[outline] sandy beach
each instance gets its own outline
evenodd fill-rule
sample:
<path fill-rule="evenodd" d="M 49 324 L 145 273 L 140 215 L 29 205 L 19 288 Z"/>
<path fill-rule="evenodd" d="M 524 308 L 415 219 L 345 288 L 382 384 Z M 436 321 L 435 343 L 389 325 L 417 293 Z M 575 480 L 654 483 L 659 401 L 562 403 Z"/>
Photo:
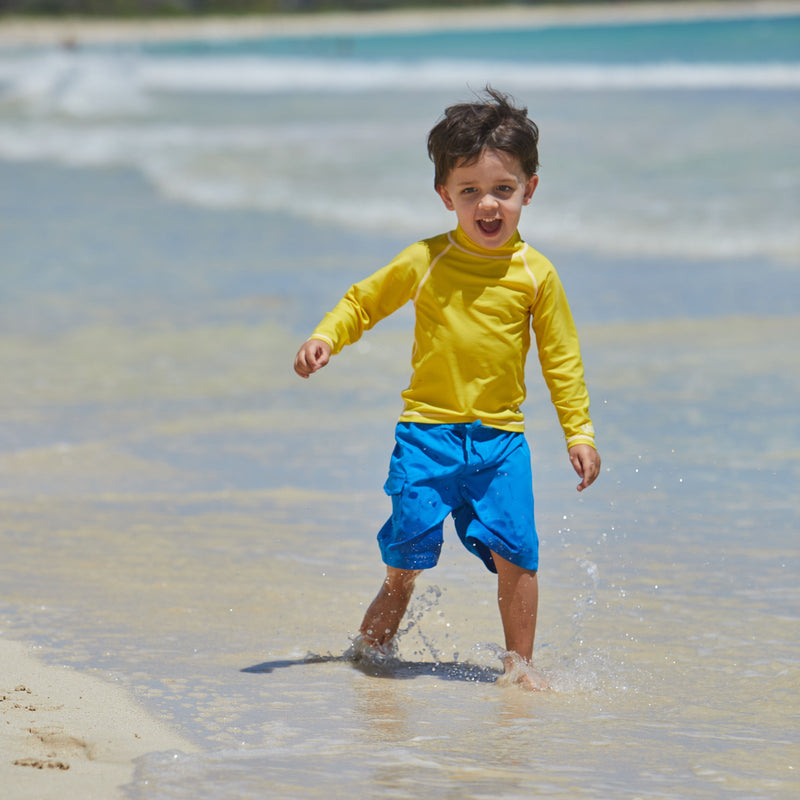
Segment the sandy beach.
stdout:
<path fill-rule="evenodd" d="M 106 43 L 184 39 L 205 40 L 234 37 L 241 38 L 288 35 L 338 34 L 356 31 L 367 33 L 392 32 L 413 32 L 434 29 L 466 30 L 514 25 L 533 26 L 571 25 L 666 20 L 790 15 L 800 12 L 800 2 L 793 0 L 712 0 L 706 2 L 677 2 L 597 4 L 593 5 L 509 6 L 461 9 L 405 9 L 376 12 L 334 12 L 326 14 L 249 16 L 235 18 L 213 17 L 170 19 L 31 18 L 9 17 L 0 20 L 0 46 Z"/>
<path fill-rule="evenodd" d="M 0 639 L 0 752 L 0 780 L 4 797 L 15 800 L 47 800 L 63 797 L 105 800 L 122 796 L 120 788 L 133 778 L 135 759 L 147 753 L 170 750 L 188 752 L 194 749 L 192 745 L 143 711 L 123 690 L 102 680 L 65 667 L 47 666 L 39 661 L 34 651 L 21 643 Z"/>

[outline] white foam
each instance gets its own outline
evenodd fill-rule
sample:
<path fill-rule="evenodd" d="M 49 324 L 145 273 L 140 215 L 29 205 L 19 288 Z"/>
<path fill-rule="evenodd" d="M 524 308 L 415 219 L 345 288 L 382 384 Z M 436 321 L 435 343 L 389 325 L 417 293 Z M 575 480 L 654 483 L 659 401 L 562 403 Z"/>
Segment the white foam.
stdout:
<path fill-rule="evenodd" d="M 792 96 L 759 104 L 759 115 L 738 109 L 734 102 L 703 104 L 694 90 L 800 88 L 800 64 L 701 65 L 655 64 L 633 66 L 427 62 L 366 64 L 352 61 L 242 57 L 164 58 L 133 52 L 91 52 L 0 55 L 0 158 L 90 166 L 126 166 L 142 172 L 165 195 L 198 205 L 279 212 L 349 229 L 390 231 L 413 237 L 434 233 L 453 224 L 430 188 L 430 167 L 424 156 L 424 134 L 435 112 L 382 101 L 391 91 L 433 89 L 451 94 L 454 86 L 483 85 L 488 79 L 518 94 L 542 90 L 594 90 L 587 96 L 560 102 L 539 93 L 537 102 L 547 117 L 544 179 L 521 225 L 542 248 L 564 246 L 612 253 L 708 257 L 767 256 L 792 262 L 800 253 L 797 225 L 797 165 L 790 160 L 799 127 Z M 625 90 L 677 90 L 638 112 L 646 93 L 628 99 Z M 334 103 L 304 92 L 340 93 Z M 205 91 L 230 96 L 221 105 Z"/>
<path fill-rule="evenodd" d="M 136 74 L 136 66 L 134 57 L 111 57 L 100 55 L 83 55 L 75 57 L 67 53 L 49 52 L 35 56 L 23 56 L 0 59 L 0 110 L 4 106 L 16 107 L 38 116 L 54 113 L 77 117 L 118 116 L 138 115 L 149 110 L 149 100 Z"/>
<path fill-rule="evenodd" d="M 712 89 L 790 90 L 800 88 L 800 63 L 705 64 L 701 63 L 600 64 L 586 63 L 534 63 L 444 60 L 374 62 L 323 58 L 309 59 L 248 56 L 233 56 L 166 58 L 132 52 L 118 54 L 51 52 L 38 55 L 3 56 L 0 60 L 0 81 L 3 101 L 25 102 L 32 108 L 56 110 L 80 116 L 107 113 L 139 113 L 148 107 L 148 93 L 170 92 L 263 93 L 451 90 L 459 86 L 483 86 L 487 81 L 519 90 L 542 90 L 546 91 Z"/>
<path fill-rule="evenodd" d="M 625 65 L 585 64 L 521 64 L 517 62 L 444 61 L 432 60 L 417 62 L 394 61 L 366 62 L 320 59 L 307 60 L 287 58 L 227 57 L 210 63 L 205 59 L 148 59 L 139 66 L 139 77 L 143 86 L 153 91 L 220 92 L 242 92 L 253 93 L 311 91 L 346 92 L 370 90 L 375 91 L 449 90 L 456 86 L 481 86 L 487 82 L 533 90 L 579 90 L 758 89 L 800 89 L 800 64 L 788 63 L 754 64 L 707 64 L 665 63 Z"/>

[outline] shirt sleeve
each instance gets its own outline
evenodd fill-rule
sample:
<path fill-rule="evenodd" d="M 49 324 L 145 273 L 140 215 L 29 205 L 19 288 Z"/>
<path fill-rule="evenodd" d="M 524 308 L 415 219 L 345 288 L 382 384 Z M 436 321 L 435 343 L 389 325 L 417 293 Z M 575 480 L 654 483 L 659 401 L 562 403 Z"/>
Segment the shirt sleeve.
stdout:
<path fill-rule="evenodd" d="M 589 415 L 589 398 L 584 379 L 584 373 L 578 336 L 563 287 L 555 270 L 550 269 L 540 285 L 532 307 L 532 325 L 543 375 L 565 436 L 568 448 L 578 444 L 588 444 L 595 448 L 594 428 Z"/>
<path fill-rule="evenodd" d="M 368 330 L 412 299 L 420 276 L 424 274 L 430 261 L 429 250 L 423 241 L 405 249 L 386 266 L 365 279 L 353 285 L 331 311 L 327 313 L 310 337 L 327 341 L 335 355 L 347 345 L 355 343 Z"/>

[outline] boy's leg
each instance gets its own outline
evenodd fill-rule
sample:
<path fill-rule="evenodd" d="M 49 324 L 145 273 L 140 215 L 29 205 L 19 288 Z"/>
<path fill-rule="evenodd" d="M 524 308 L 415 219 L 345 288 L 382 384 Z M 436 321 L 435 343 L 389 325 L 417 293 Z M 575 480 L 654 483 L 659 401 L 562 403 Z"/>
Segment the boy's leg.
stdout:
<path fill-rule="evenodd" d="M 515 653 L 528 663 L 532 657 L 536 625 L 538 602 L 538 580 L 536 571 L 525 569 L 515 565 L 493 552 L 492 554 L 498 575 L 498 601 L 505 637 L 506 649 L 511 653 Z M 506 659 L 506 671 L 510 669 L 514 657 L 510 656 Z"/>
<path fill-rule="evenodd" d="M 413 593 L 415 580 L 422 570 L 403 570 L 387 566 L 387 575 L 377 595 L 367 610 L 360 628 L 361 635 L 368 643 L 374 646 L 386 644 L 395 636 Z"/>

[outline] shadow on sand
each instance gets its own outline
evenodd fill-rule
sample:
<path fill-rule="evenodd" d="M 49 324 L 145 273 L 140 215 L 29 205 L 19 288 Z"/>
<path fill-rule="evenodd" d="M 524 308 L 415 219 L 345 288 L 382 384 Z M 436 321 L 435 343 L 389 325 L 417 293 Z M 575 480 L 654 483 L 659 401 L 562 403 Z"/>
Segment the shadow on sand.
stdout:
<path fill-rule="evenodd" d="M 494 683 L 501 675 L 502 671 L 467 663 L 449 662 L 411 662 L 392 659 L 381 662 L 353 658 L 347 655 L 317 655 L 311 654 L 303 658 L 269 661 L 243 668 L 241 673 L 268 674 L 280 669 L 326 663 L 346 663 L 370 677 L 407 680 L 423 677 L 435 677 L 447 681 L 486 683 Z"/>

